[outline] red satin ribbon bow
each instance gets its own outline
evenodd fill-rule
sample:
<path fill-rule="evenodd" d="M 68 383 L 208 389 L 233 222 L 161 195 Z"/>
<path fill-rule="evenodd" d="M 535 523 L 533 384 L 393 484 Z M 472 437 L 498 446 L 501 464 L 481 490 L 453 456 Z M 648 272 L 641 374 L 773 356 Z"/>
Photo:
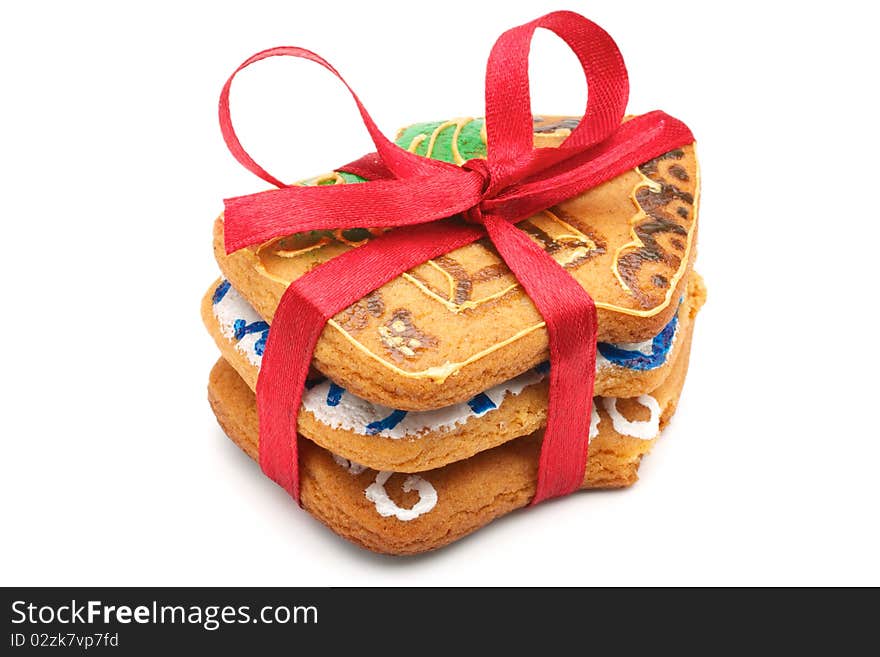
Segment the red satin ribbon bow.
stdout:
<path fill-rule="evenodd" d="M 597 327 L 595 306 L 589 295 L 553 258 L 513 224 L 694 140 L 685 124 L 657 110 L 621 124 L 628 96 L 628 77 L 620 52 L 610 36 L 594 23 L 573 12 L 555 12 L 503 33 L 491 51 L 486 70 L 486 109 L 487 159 L 473 159 L 460 166 L 411 154 L 385 138 L 351 88 L 324 58 L 298 47 L 275 47 L 252 56 L 233 73 L 222 90 L 219 109 L 221 129 L 230 151 L 244 167 L 280 189 L 225 200 L 225 244 L 227 252 L 307 230 L 366 227 L 396 228 L 317 267 L 290 284 L 277 307 L 263 357 L 256 390 L 260 433 L 259 453 L 261 469 L 299 501 L 297 421 L 304 384 L 317 340 L 328 319 L 407 270 L 487 235 L 541 314 L 548 332 L 551 365 L 547 424 L 540 457 L 537 488 L 532 504 L 577 490 L 582 484 L 586 463 L 594 379 Z M 366 183 L 329 186 L 290 186 L 271 176 L 246 153 L 232 129 L 228 99 L 231 82 L 239 71 L 253 63 L 272 56 L 291 56 L 315 61 L 338 77 L 350 91 L 378 151 L 340 169 L 369 179 Z M 582 120 L 558 148 L 534 148 L 528 72 L 528 52 L 536 28 L 550 29 L 567 43 L 581 61 L 590 93 Z"/>

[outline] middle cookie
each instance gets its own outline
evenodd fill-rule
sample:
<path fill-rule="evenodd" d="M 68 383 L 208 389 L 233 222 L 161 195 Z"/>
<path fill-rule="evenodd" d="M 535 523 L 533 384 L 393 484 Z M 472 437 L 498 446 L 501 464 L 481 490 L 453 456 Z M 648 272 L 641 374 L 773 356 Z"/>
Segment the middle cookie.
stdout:
<path fill-rule="evenodd" d="M 303 406 L 298 421 L 300 433 L 325 449 L 373 469 L 408 473 L 432 469 L 460 460 L 540 429 L 546 422 L 548 367 L 545 363 L 517 377 L 484 391 L 465 402 L 429 411 L 403 411 L 379 405 L 353 395 L 329 380 L 310 381 L 303 396 Z M 698 274 L 692 272 L 685 296 L 675 316 L 659 334 L 645 343 L 618 345 L 599 343 L 597 353 L 597 395 L 631 397 L 650 392 L 663 382 L 679 352 L 677 348 L 691 330 L 692 319 L 701 304 L 703 289 Z M 207 291 L 202 304 L 202 318 L 223 356 L 251 388 L 255 389 L 269 326 L 228 282 L 220 279 Z"/>

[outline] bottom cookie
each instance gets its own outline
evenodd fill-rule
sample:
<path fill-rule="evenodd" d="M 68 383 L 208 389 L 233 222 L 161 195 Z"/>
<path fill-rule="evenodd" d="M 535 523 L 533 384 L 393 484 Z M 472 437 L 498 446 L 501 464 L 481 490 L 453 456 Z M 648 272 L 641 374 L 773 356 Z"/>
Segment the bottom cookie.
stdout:
<path fill-rule="evenodd" d="M 299 437 L 301 496 L 303 507 L 337 534 L 371 551 L 396 555 L 415 554 L 442 547 L 470 533 L 501 516 L 528 504 L 535 492 L 541 435 L 540 431 L 443 467 L 415 474 L 401 474 L 371 470 L 326 451 L 303 437 Z M 668 379 L 651 394 L 631 399 L 595 398 L 589 455 L 583 488 L 621 488 L 635 483 L 641 457 L 650 450 L 656 438 L 674 413 L 687 371 L 691 340 L 689 335 Z M 225 433 L 254 460 L 258 460 L 258 423 L 254 393 L 226 361 L 221 359 L 214 365 L 209 378 L 209 401 Z"/>

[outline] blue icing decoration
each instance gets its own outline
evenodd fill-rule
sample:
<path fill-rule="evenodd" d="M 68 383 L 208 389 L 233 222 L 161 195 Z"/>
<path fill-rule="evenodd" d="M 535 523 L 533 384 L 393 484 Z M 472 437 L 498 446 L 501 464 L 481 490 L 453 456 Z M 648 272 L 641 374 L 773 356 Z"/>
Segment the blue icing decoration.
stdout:
<path fill-rule="evenodd" d="M 244 337 L 249 334 L 258 333 L 263 333 L 254 344 L 254 351 L 256 355 L 262 357 L 264 352 L 268 337 L 269 331 L 269 325 L 264 321 L 258 321 L 247 324 L 244 319 L 238 318 L 233 323 L 233 334 L 235 339 L 240 341 Z"/>
<path fill-rule="evenodd" d="M 345 391 L 345 389 L 332 382 L 330 383 L 326 398 L 326 404 L 329 406 L 337 406 L 340 402 L 342 395 Z"/>
<path fill-rule="evenodd" d="M 262 357 L 264 352 L 268 336 L 268 330 L 265 330 L 261 336 L 254 345 L 255 352 L 258 356 Z"/>
<path fill-rule="evenodd" d="M 498 407 L 485 393 L 479 393 L 467 402 L 474 414 L 478 416 Z"/>
<path fill-rule="evenodd" d="M 269 325 L 264 321 L 257 321 L 247 325 L 244 319 L 236 319 L 233 324 L 234 336 L 235 340 L 241 340 L 246 335 L 265 331 L 267 334 L 269 330 Z"/>
<path fill-rule="evenodd" d="M 597 351 L 607 360 L 617 366 L 643 371 L 657 368 L 664 364 L 672 345 L 678 322 L 677 312 L 662 331 L 651 340 L 651 354 L 645 354 L 636 350 L 627 350 L 610 343 L 597 342 Z M 262 333 L 253 345 L 254 353 L 261 358 L 264 353 L 270 328 L 266 321 L 255 321 L 248 324 L 246 319 L 240 318 L 233 321 L 233 337 L 239 341 L 247 335 L 255 333 Z M 398 425 L 406 415 L 405 411 L 395 410 L 381 420 L 368 424 L 366 430 L 369 436 Z M 473 413 L 478 416 L 498 407 L 485 393 L 480 393 L 467 402 Z M 329 407 L 338 405 L 345 390 L 331 381 L 327 395 L 326 402 Z M 221 303 L 231 288 L 229 280 L 223 280 L 217 287 L 212 296 L 212 305 Z M 550 361 L 545 361 L 532 368 L 537 375 L 546 375 L 550 369 Z M 308 390 L 322 381 L 305 382 Z M 683 303 L 683 296 L 678 303 Z"/>
<path fill-rule="evenodd" d="M 639 351 L 623 349 L 608 343 L 598 343 L 597 348 L 600 354 L 613 364 L 636 370 L 648 370 L 656 368 L 663 364 L 671 347 L 677 324 L 678 319 L 676 314 L 660 333 L 653 338 L 651 345 L 651 354 L 645 354 Z"/>
<path fill-rule="evenodd" d="M 212 304 L 215 305 L 219 303 L 225 296 L 231 286 L 230 282 L 228 280 L 224 280 L 216 289 L 213 295 L 212 300 Z"/>
<path fill-rule="evenodd" d="M 406 411 L 399 410 L 395 410 L 386 417 L 380 420 L 369 423 L 366 427 L 366 435 L 375 435 L 386 429 L 392 429 L 403 420 L 407 413 Z"/>

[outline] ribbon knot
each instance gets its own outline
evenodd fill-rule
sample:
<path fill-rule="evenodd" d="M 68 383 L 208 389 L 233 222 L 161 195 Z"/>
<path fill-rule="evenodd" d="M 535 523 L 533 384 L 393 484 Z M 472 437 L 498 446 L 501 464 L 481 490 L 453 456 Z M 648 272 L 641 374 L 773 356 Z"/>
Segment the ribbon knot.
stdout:
<path fill-rule="evenodd" d="M 673 149 L 694 141 L 685 124 L 657 110 L 622 123 L 629 90 L 626 68 L 616 44 L 602 28 L 578 14 L 563 11 L 552 13 L 503 33 L 492 48 L 486 69 L 486 160 L 473 159 L 461 166 L 422 157 L 396 146 L 382 134 L 353 90 L 328 62 L 315 53 L 298 47 L 271 48 L 247 59 L 228 79 L 221 93 L 219 108 L 221 132 L 231 152 L 244 167 L 280 189 L 225 200 L 224 233 L 227 252 L 287 235 L 312 230 L 346 228 L 395 228 L 309 271 L 288 286 L 276 309 L 257 384 L 261 468 L 299 501 L 296 430 L 302 392 L 315 344 L 328 320 L 375 289 L 421 263 L 487 236 L 544 318 L 551 364 L 547 422 L 532 503 L 571 492 L 581 486 L 585 470 L 594 376 L 597 329 L 596 309 L 588 293 L 541 247 L 513 224 Z M 319 63 L 347 86 L 377 151 L 339 169 L 365 177 L 365 183 L 323 186 L 286 185 L 259 166 L 242 147 L 232 127 L 228 94 L 235 75 L 250 64 L 273 56 L 291 56 Z M 549 29 L 566 42 L 581 63 L 589 91 L 585 113 L 557 148 L 535 148 L 528 75 L 528 56 L 531 39 L 537 28 Z M 458 214 L 465 222 L 444 221 Z"/>
<path fill-rule="evenodd" d="M 466 222 L 477 225 L 484 225 L 483 209 L 483 204 L 489 195 L 492 183 L 491 174 L 490 170 L 486 161 L 478 158 L 474 158 L 462 164 L 461 168 L 466 171 L 472 172 L 478 175 L 480 180 L 480 195 L 477 203 L 463 212 L 462 217 Z"/>

